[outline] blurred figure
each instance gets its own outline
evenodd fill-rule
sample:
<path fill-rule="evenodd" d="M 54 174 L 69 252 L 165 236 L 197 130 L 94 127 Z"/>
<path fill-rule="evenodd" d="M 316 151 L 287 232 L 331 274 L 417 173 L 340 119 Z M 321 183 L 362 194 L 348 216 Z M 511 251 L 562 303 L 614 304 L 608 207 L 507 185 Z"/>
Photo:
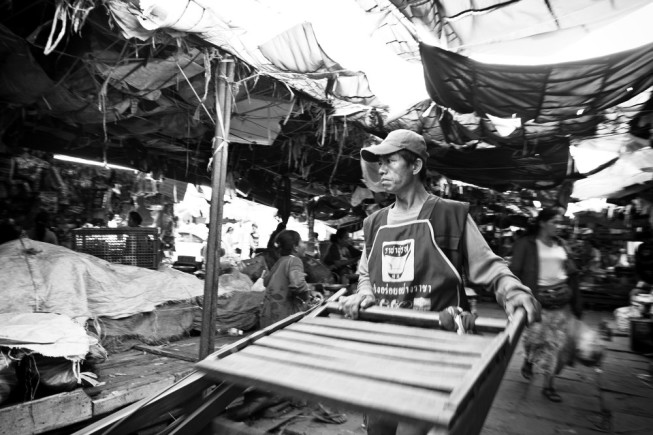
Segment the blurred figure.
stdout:
<path fill-rule="evenodd" d="M 534 366 L 545 375 L 542 394 L 555 403 L 563 400 L 554 388 L 554 377 L 560 373 L 565 365 L 573 362 L 574 355 L 573 334 L 574 316 L 580 319 L 582 314 L 582 307 L 577 277 L 578 272 L 570 257 L 566 244 L 558 235 L 558 226 L 561 216 L 558 210 L 551 208 L 545 208 L 540 212 L 529 232 L 515 243 L 510 268 L 521 281 L 530 288 L 542 307 L 542 322 L 530 324 L 523 334 L 524 339 L 525 357 L 520 373 L 527 379 L 532 379 Z"/>
<path fill-rule="evenodd" d="M 29 239 L 35 240 L 56 245 L 58 245 L 58 241 L 57 237 L 54 232 L 50 230 L 50 215 L 45 210 L 40 210 L 35 217 L 34 227 L 27 232 Z"/>
<path fill-rule="evenodd" d="M 600 273 L 603 271 L 602 266 L 602 256 L 601 252 L 598 247 L 598 242 L 593 239 L 588 240 L 589 246 L 589 253 L 588 270 L 593 273 Z"/>
<path fill-rule="evenodd" d="M 131 211 L 128 215 L 128 219 L 127 226 L 130 227 L 140 227 L 143 220 L 140 214 L 139 213 L 135 211 Z"/>
<path fill-rule="evenodd" d="M 331 235 L 331 243 L 323 259 L 323 263 L 329 267 L 332 271 L 338 275 L 340 284 L 348 284 L 351 277 L 355 276 L 355 265 L 359 262 L 362 252 L 352 246 L 350 232 L 345 229 L 341 228 L 335 234 Z"/>
<path fill-rule="evenodd" d="M 22 230 L 14 223 L 13 219 L 5 219 L 0 221 L 0 244 L 2 244 L 20 238 Z"/>
<path fill-rule="evenodd" d="M 250 250 L 249 254 L 250 258 L 254 256 L 257 249 L 258 249 L 259 245 L 259 238 L 258 227 L 254 222 L 251 226 L 250 239 Z"/>
<path fill-rule="evenodd" d="M 229 226 L 226 231 L 223 240 L 223 246 L 225 249 L 227 256 L 231 256 L 235 254 L 238 247 L 234 230 L 234 226 Z"/>
<path fill-rule="evenodd" d="M 260 327 L 264 328 L 304 309 L 304 304 L 309 300 L 310 294 L 308 286 L 306 282 L 303 264 L 300 258 L 305 253 L 305 245 L 296 231 L 290 230 L 284 230 L 277 235 L 276 242 L 281 256 L 264 279 L 265 293 L 260 315 Z"/>
<path fill-rule="evenodd" d="M 648 293 L 653 294 L 653 238 L 649 238 L 638 246 L 635 252 L 634 261 L 635 270 L 639 279 L 635 289 L 631 293 L 631 297 L 640 294 L 644 294 Z M 651 210 L 649 217 L 649 222 L 652 233 L 653 231 L 653 210 Z"/>
<path fill-rule="evenodd" d="M 145 204 L 145 197 L 139 195 L 136 199 L 136 207 L 135 211 L 141 216 L 141 222 L 139 225 L 146 227 L 153 226 L 154 220 L 151 213 L 148 209 Z"/>

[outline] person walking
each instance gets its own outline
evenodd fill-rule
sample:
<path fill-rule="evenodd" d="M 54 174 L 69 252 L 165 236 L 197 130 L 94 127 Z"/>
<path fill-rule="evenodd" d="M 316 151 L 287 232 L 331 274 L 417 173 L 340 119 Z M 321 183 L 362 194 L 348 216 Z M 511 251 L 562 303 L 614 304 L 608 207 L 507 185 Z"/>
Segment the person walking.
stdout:
<path fill-rule="evenodd" d="M 365 246 L 358 267 L 359 283 L 355 294 L 340 298 L 339 304 L 346 317 L 357 319 L 361 310 L 375 304 L 388 307 L 430 311 L 439 311 L 458 306 L 464 311 L 469 311 L 469 303 L 464 292 L 463 273 L 471 282 L 491 288 L 509 316 L 519 307 L 525 308 L 530 323 L 539 321 L 540 307 L 528 288 L 521 283 L 509 269 L 505 261 L 492 252 L 468 212 L 468 204 L 440 198 L 429 193 L 425 187 L 428 154 L 423 136 L 408 130 L 394 130 L 382 143 L 361 149 L 362 164 L 375 164 L 380 178 L 380 184 L 386 192 L 395 195 L 395 202 L 367 217 L 364 222 Z M 368 416 L 367 431 L 368 435 L 394 434 L 399 426 L 397 422 L 382 416 Z M 411 428 L 414 433 L 426 433 L 429 428 Z"/>
<path fill-rule="evenodd" d="M 522 375 L 529 380 L 533 377 L 534 367 L 545 375 L 541 394 L 555 403 L 563 400 L 554 387 L 554 377 L 561 372 L 565 365 L 573 361 L 574 354 L 572 322 L 574 316 L 580 319 L 582 314 L 582 307 L 578 282 L 578 271 L 570 257 L 568 249 L 563 239 L 558 236 L 558 227 L 561 217 L 559 211 L 553 208 L 544 208 L 538 215 L 534 223 L 524 236 L 515 242 L 510 268 L 523 283 L 531 288 L 542 307 L 542 322 L 528 326 L 523 335 L 525 357 L 521 370 Z"/>

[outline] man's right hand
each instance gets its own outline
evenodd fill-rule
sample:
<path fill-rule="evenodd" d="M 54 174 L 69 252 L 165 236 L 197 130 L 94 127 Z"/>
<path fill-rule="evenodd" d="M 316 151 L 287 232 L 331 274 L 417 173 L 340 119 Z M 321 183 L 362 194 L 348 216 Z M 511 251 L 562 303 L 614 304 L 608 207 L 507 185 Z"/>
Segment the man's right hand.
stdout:
<path fill-rule="evenodd" d="M 359 309 L 364 309 L 375 304 L 376 300 L 373 294 L 367 293 L 357 293 L 352 295 L 340 297 L 338 301 L 341 312 L 348 318 L 357 319 L 359 314 Z"/>

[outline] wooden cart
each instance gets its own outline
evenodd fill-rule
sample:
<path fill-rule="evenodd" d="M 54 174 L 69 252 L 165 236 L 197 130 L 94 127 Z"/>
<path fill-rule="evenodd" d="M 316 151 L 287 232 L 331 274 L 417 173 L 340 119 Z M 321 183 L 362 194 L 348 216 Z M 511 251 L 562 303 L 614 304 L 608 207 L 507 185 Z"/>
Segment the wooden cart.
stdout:
<path fill-rule="evenodd" d="M 433 427 L 432 433 L 453 434 L 478 434 L 481 429 L 524 325 L 524 312 L 520 309 L 510 323 L 495 319 L 477 319 L 478 335 L 461 335 L 436 329 L 439 325 L 438 313 L 372 307 L 362 312 L 361 320 L 344 319 L 339 313 L 337 303 L 331 301 L 309 314 L 299 313 L 233 344 L 198 363 L 196 367 L 198 371 L 155 398 L 137 403 L 77 433 L 82 434 L 126 434 L 183 403 L 187 411 L 162 433 L 190 434 L 199 432 L 247 388 L 253 386 L 291 397 L 307 399 L 373 414 L 381 414 L 405 422 Z"/>

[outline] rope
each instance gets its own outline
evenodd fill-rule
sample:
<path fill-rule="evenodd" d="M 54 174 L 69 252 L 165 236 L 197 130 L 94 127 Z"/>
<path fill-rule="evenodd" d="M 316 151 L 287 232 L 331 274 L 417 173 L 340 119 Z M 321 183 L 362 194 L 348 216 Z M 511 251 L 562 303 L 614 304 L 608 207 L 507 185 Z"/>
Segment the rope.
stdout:
<path fill-rule="evenodd" d="M 48 55 L 54 50 L 65 34 L 67 19 L 67 15 L 64 9 L 65 7 L 64 3 L 59 3 L 56 8 L 49 36 L 44 49 L 44 54 Z M 57 25 L 60 20 L 61 22 L 61 28 L 57 37 L 55 41 L 52 41 Z"/>
<path fill-rule="evenodd" d="M 34 309 L 36 313 L 40 311 L 39 307 L 38 294 L 38 288 L 30 262 L 28 259 L 28 255 L 32 255 L 36 253 L 35 249 L 26 247 L 24 241 L 25 237 L 20 236 L 19 240 L 23 248 L 23 252 L 25 261 L 27 265 L 29 274 L 33 285 L 34 291 Z"/>
<path fill-rule="evenodd" d="M 201 106 L 204 110 L 208 116 L 211 121 L 211 122 L 215 124 L 215 122 L 213 118 L 206 107 L 204 103 L 204 99 L 200 98 L 200 97 L 195 90 L 195 89 L 189 80 L 185 73 L 177 61 L 176 64 L 181 73 L 188 84 L 193 93 L 198 100 Z"/>

